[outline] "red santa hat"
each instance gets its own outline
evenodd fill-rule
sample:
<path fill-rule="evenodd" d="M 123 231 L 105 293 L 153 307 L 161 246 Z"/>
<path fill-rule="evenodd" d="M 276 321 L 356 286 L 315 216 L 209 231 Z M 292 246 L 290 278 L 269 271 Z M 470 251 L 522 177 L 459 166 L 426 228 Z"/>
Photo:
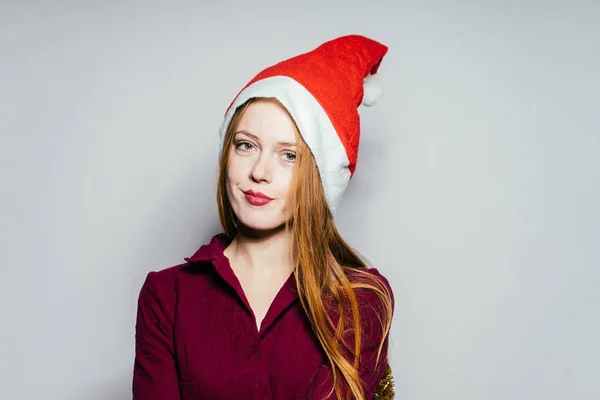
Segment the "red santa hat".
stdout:
<path fill-rule="evenodd" d="M 375 104 L 381 94 L 381 90 L 374 84 L 373 79 L 388 48 L 381 43 L 360 35 L 349 35 L 330 40 L 311 51 L 286 60 L 267 68 L 254 77 L 238 94 L 227 109 L 220 131 L 222 145 L 226 130 L 236 109 L 250 99 L 258 97 L 277 99 L 288 111 L 297 125 L 301 135 L 314 156 L 320 175 L 330 210 L 334 213 L 356 168 L 360 135 L 360 119 L 357 108 L 362 104 L 369 106 Z"/>

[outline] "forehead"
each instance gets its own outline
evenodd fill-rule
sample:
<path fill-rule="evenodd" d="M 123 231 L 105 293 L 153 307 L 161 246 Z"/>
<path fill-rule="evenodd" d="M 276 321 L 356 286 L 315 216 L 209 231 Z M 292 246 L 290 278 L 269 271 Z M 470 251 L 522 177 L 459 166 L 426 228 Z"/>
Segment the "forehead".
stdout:
<path fill-rule="evenodd" d="M 256 136 L 262 140 L 267 140 L 282 141 L 294 143 L 296 135 L 296 127 L 291 117 L 288 112 L 280 103 L 275 100 L 269 99 L 262 99 L 254 102 L 248 106 L 239 122 L 236 131 L 244 131 Z"/>

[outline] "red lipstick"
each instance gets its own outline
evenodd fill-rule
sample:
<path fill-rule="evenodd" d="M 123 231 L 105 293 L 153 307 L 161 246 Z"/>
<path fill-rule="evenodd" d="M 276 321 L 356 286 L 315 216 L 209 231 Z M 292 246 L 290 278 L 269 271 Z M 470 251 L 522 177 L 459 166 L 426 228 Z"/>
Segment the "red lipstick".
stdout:
<path fill-rule="evenodd" d="M 245 197 L 249 203 L 255 206 L 263 206 L 267 204 L 273 200 L 273 199 L 262 193 L 253 191 L 254 190 L 246 190 L 248 191 L 244 191 Z"/>

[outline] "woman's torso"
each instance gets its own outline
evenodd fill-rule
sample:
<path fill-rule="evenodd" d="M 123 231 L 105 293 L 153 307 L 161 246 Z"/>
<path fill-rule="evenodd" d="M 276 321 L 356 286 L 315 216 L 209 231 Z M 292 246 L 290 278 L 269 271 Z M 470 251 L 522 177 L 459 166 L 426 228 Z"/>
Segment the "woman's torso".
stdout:
<path fill-rule="evenodd" d="M 311 391 L 311 383 L 319 370 L 326 367 L 326 361 L 310 328 L 310 324 L 298 299 L 294 279 L 291 275 L 277 293 L 258 330 L 255 317 L 241 286 L 226 258 L 222 254 L 222 244 L 213 240 L 210 245 L 204 246 L 185 265 L 163 270 L 158 274 L 171 274 L 174 286 L 175 312 L 173 331 L 182 399 L 306 399 Z"/>

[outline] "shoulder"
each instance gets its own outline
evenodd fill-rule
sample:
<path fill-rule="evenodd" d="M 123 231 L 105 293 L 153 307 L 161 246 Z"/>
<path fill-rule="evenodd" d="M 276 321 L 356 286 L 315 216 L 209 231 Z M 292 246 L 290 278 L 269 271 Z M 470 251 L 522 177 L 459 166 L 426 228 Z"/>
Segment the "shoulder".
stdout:
<path fill-rule="evenodd" d="M 183 263 L 162 269 L 148 272 L 141 289 L 141 295 L 150 296 L 154 296 L 158 298 L 167 300 L 173 297 L 180 287 L 184 287 L 192 285 L 196 285 L 212 270 L 207 266 L 211 265 L 217 255 L 221 254 L 227 243 L 227 239 L 222 234 L 214 235 L 208 243 L 202 244 L 198 250 L 190 257 L 185 257 Z"/>
<path fill-rule="evenodd" d="M 159 303 L 167 305 L 175 301 L 176 286 L 183 269 L 187 264 L 181 264 L 160 270 L 148 272 L 141 287 L 138 301 L 145 304 L 152 303 Z"/>
<path fill-rule="evenodd" d="M 167 286 L 171 286 L 175 284 L 182 276 L 186 274 L 186 269 L 190 263 L 186 262 L 165 268 L 151 271 L 147 272 L 146 282 L 151 285 L 155 285 L 159 287 Z"/>
<path fill-rule="evenodd" d="M 388 279 L 376 268 L 363 268 L 359 269 L 351 268 L 345 268 L 345 274 L 349 281 L 357 302 L 362 328 L 371 331 L 377 331 L 377 325 L 386 324 L 392 319 L 394 310 L 394 297 L 392 288 Z M 345 309 L 345 323 L 351 325 L 353 316 L 352 306 L 349 301 L 345 300 L 342 304 L 338 304 L 332 307 L 327 307 L 330 312 L 330 316 L 336 325 L 339 317 L 340 307 Z"/>
<path fill-rule="evenodd" d="M 367 342 L 378 343 L 380 341 L 390 325 L 394 314 L 394 296 L 392 288 L 388 279 L 376 268 L 366 268 L 368 269 L 351 271 L 351 276 L 349 279 L 354 290 L 358 304 L 358 310 L 364 337 Z"/>
<path fill-rule="evenodd" d="M 139 291 L 137 302 L 138 325 L 140 330 L 147 326 L 154 327 L 159 326 L 169 330 L 176 319 L 177 311 L 190 306 L 190 293 L 202 293 L 210 280 L 206 271 L 211 270 L 204 265 L 184 263 L 163 269 L 148 272 Z"/>
<path fill-rule="evenodd" d="M 376 268 L 346 268 L 345 273 L 356 298 L 363 346 L 367 348 L 376 348 L 386 338 L 393 318 L 394 308 L 394 297 L 391 285 L 387 277 Z M 354 313 L 350 302 L 345 300 L 341 306 L 344 310 L 344 327 L 348 329 L 345 335 L 354 335 L 353 323 Z M 335 326 L 339 323 L 340 304 L 329 314 Z"/>
<path fill-rule="evenodd" d="M 365 269 L 348 269 L 346 274 L 350 282 L 353 287 L 359 301 L 363 302 L 371 306 L 381 303 L 382 299 L 388 298 L 393 308 L 394 301 L 394 295 L 392 287 L 386 276 L 380 272 L 377 268 L 372 267 Z"/>
<path fill-rule="evenodd" d="M 384 285 L 390 290 L 391 290 L 391 286 L 389 281 L 385 275 L 380 272 L 377 268 L 373 267 L 365 269 L 365 272 L 372 276 L 375 279 L 379 281 Z"/>
<path fill-rule="evenodd" d="M 142 285 L 141 294 L 154 294 L 162 299 L 166 299 L 175 296 L 180 290 L 187 290 L 192 287 L 199 288 L 211 280 L 213 269 L 209 268 L 211 263 L 207 261 L 193 262 L 187 262 L 158 270 L 148 272 Z"/>

